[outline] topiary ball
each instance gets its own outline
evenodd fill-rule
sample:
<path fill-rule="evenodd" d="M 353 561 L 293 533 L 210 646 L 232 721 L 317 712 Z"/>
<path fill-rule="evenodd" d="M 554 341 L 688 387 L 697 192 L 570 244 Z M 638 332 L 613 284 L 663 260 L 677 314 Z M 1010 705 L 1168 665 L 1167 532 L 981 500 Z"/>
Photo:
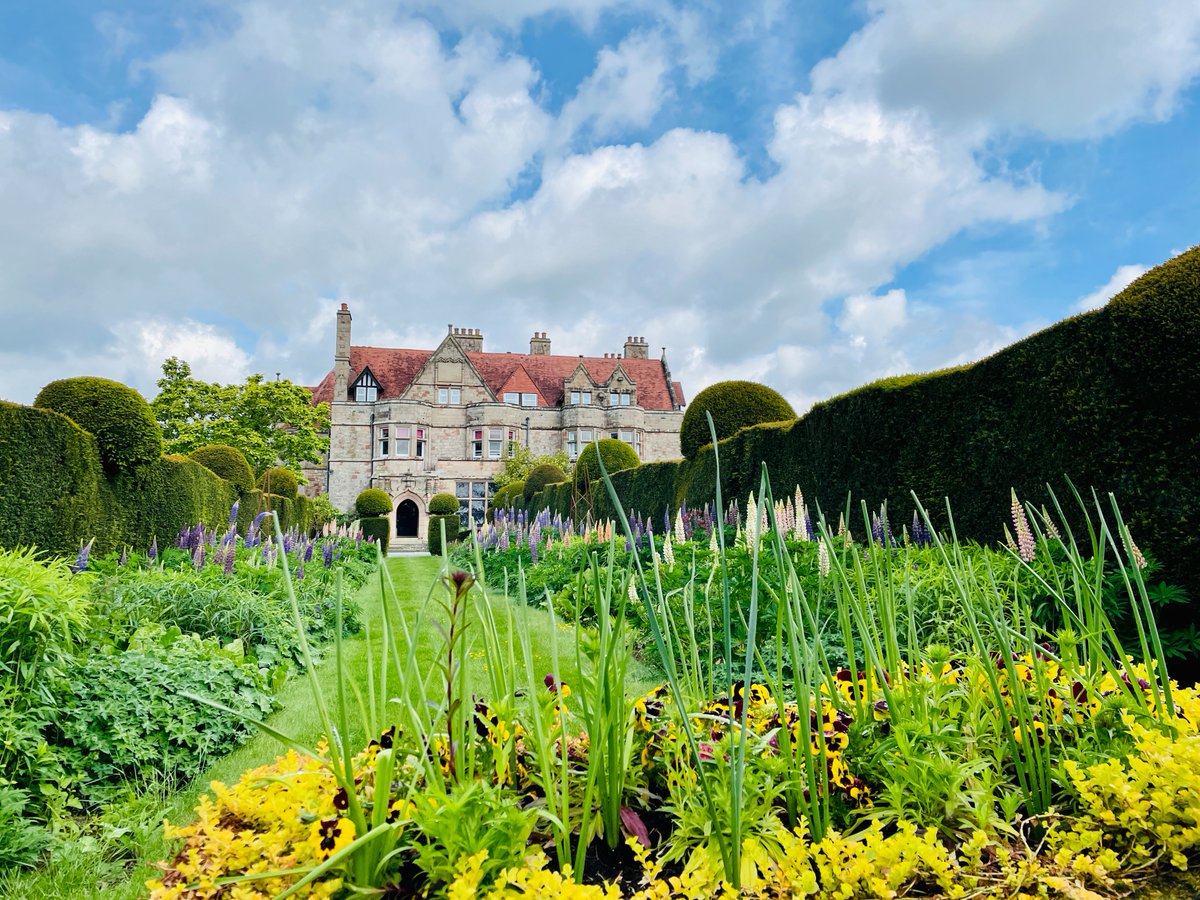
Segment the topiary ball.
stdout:
<path fill-rule="evenodd" d="M 95 377 L 79 377 L 55 381 L 45 386 L 35 398 L 34 406 L 64 414 L 95 437 L 102 463 L 109 473 L 135 471 L 160 459 L 163 451 L 162 433 L 149 404 L 137 391 L 112 380 Z"/>
<path fill-rule="evenodd" d="M 358 495 L 355 502 L 355 510 L 360 517 L 373 517 L 386 515 L 392 510 L 391 497 L 385 491 L 375 488 L 368 488 Z"/>
<path fill-rule="evenodd" d="M 524 483 L 522 494 L 524 501 L 528 503 L 534 495 L 542 490 L 549 484 L 562 482 L 567 480 L 567 475 L 561 468 L 554 464 L 546 463 L 534 467 L 529 473 Z"/>
<path fill-rule="evenodd" d="M 253 472 L 244 454 L 235 447 L 225 444 L 211 444 L 192 451 L 190 458 L 204 466 L 215 474 L 234 485 L 240 495 L 244 495 L 254 488 Z"/>
<path fill-rule="evenodd" d="M 574 480 L 575 491 L 580 494 L 586 493 L 589 483 L 602 477 L 601 468 L 597 461 L 597 446 L 599 450 L 599 457 L 606 471 L 610 474 L 640 465 L 640 460 L 632 447 L 619 439 L 605 438 L 595 443 L 588 444 L 580 453 L 575 465 Z"/>
<path fill-rule="evenodd" d="M 764 423 L 796 419 L 795 411 L 783 396 L 767 386 L 747 381 L 727 381 L 712 385 L 700 392 L 687 407 L 683 417 L 680 433 L 681 451 L 686 458 L 693 459 L 702 447 L 713 442 L 705 413 L 711 412 L 718 441 L 726 439 L 744 428 Z"/>
<path fill-rule="evenodd" d="M 459 510 L 459 503 L 458 499 L 455 495 L 448 493 L 440 493 L 433 496 L 429 502 L 429 508 L 428 510 L 430 515 L 438 515 L 457 514 Z"/>
<path fill-rule="evenodd" d="M 268 469 L 263 473 L 258 482 L 258 488 L 265 493 L 272 494 L 290 499 L 297 497 L 298 483 L 296 477 L 292 471 L 283 467 L 273 467 Z"/>

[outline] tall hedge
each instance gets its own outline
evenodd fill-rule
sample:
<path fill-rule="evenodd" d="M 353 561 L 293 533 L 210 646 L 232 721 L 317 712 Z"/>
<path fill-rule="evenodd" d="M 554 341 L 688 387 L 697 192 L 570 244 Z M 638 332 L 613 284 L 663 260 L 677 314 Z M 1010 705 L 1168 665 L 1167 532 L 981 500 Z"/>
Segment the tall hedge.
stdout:
<path fill-rule="evenodd" d="M 427 546 L 431 555 L 443 555 L 444 546 L 442 540 L 442 526 L 444 522 L 445 538 L 447 542 L 453 542 L 457 540 L 460 532 L 460 521 L 458 512 L 452 513 L 436 513 L 430 515 L 428 522 Z"/>
<path fill-rule="evenodd" d="M 874 508 L 886 500 L 897 521 L 911 516 L 913 490 L 941 527 L 945 525 L 944 498 L 950 499 L 958 535 L 990 543 L 1001 539 L 1009 515 L 1010 489 L 1039 506 L 1049 504 L 1048 483 L 1064 501 L 1070 497 L 1064 475 L 1084 492 L 1096 487 L 1108 513 L 1106 493 L 1113 492 L 1138 543 L 1165 563 L 1164 577 L 1184 586 L 1196 603 L 1200 600 L 1200 398 L 1200 246 L 1148 272 L 1101 309 L 1070 318 L 972 365 L 939 373 L 882 380 L 817 405 L 795 422 L 747 428 L 719 444 L 724 497 L 745 501 L 766 463 L 776 496 L 788 495 L 799 485 L 812 505 L 836 516 L 850 495 Z M 656 517 L 685 500 L 695 508 L 713 500 L 715 484 L 713 448 L 706 447 L 693 460 L 653 464 L 613 476 L 625 506 Z M 1181 606 L 1170 614 L 1190 618 L 1194 609 Z"/>
<path fill-rule="evenodd" d="M 95 438 L 64 415 L 0 401 L 0 546 L 34 545 L 53 552 L 70 552 L 92 536 L 91 523 L 97 522 L 102 515 L 104 478 Z"/>
<path fill-rule="evenodd" d="M 713 443 L 707 415 L 711 414 L 718 441 L 728 438 L 744 428 L 768 422 L 789 421 L 795 419 L 795 412 L 786 399 L 772 388 L 753 382 L 736 380 L 716 383 L 701 390 L 687 407 L 681 423 L 680 438 L 681 450 L 685 458 L 693 459 L 701 447 Z"/>
<path fill-rule="evenodd" d="M 359 524 L 365 538 L 372 539 L 378 544 L 382 553 L 386 556 L 388 552 L 390 540 L 390 524 L 387 518 L 380 516 L 373 516 L 360 519 Z"/>
<path fill-rule="evenodd" d="M 161 430 L 147 401 L 135 390 L 117 382 L 98 377 L 78 377 L 53 381 L 41 389 L 34 402 L 35 407 L 54 411 L 66 416 L 95 437 L 102 464 L 108 473 L 134 472 L 157 461 L 162 455 L 163 444 Z"/>

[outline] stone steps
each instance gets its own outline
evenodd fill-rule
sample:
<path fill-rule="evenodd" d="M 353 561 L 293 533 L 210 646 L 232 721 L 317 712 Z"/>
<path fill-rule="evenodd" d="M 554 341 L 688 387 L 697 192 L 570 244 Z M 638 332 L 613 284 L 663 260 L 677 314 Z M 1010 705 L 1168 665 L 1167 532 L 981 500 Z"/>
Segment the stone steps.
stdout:
<path fill-rule="evenodd" d="M 388 555 L 392 556 L 415 555 L 428 555 L 428 550 L 427 542 L 417 538 L 404 538 L 394 537 L 390 539 Z"/>

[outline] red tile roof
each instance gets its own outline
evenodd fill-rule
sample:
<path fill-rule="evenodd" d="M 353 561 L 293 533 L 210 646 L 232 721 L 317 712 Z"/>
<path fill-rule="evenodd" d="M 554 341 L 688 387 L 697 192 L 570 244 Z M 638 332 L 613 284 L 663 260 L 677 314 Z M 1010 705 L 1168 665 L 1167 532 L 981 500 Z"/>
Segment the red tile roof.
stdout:
<path fill-rule="evenodd" d="M 636 386 L 638 404 L 645 409 L 671 411 L 673 407 L 668 389 L 665 368 L 661 360 L 612 357 L 594 357 L 500 353 L 467 353 L 467 357 L 497 397 L 501 397 L 505 386 L 515 374 L 523 382 L 517 371 L 522 368 L 547 406 L 562 405 L 565 381 L 581 363 L 596 384 L 605 384 L 619 364 Z M 433 353 L 427 350 L 356 347 L 351 348 L 351 384 L 367 366 L 381 385 L 380 399 L 397 398 L 408 387 Z M 334 375 L 331 371 L 313 391 L 315 403 L 333 400 Z M 673 382 L 676 398 L 682 405 L 683 395 L 678 382 Z"/>

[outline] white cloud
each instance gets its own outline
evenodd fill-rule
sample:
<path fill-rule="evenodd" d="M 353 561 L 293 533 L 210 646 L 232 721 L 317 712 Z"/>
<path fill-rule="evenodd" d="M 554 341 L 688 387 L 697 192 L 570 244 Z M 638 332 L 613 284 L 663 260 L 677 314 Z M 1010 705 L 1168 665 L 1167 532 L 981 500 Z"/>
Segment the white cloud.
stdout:
<path fill-rule="evenodd" d="M 559 119 L 559 128 L 565 139 L 586 126 L 593 137 L 599 139 L 615 136 L 625 129 L 647 127 L 661 107 L 669 88 L 666 78 L 669 68 L 667 48 L 658 34 L 637 32 L 625 38 L 616 48 L 604 47 L 598 55 L 595 69 L 580 86 L 575 96 L 565 107 Z"/>
<path fill-rule="evenodd" d="M 1121 265 L 1106 283 L 1092 292 L 1076 301 L 1072 308 L 1074 312 L 1084 312 L 1100 308 L 1116 295 L 1147 271 L 1147 267 L 1137 264 Z"/>
<path fill-rule="evenodd" d="M 812 73 L 816 93 L 875 97 L 891 108 L 922 108 L 941 124 L 970 128 L 1034 130 L 1052 138 L 1087 138 L 1108 134 L 1135 120 L 1164 120 L 1176 109 L 1181 91 L 1200 74 L 1200 4 L 1187 0 L 1138 4 L 1117 0 L 1015 0 L 1003 3 L 979 0 L 869 0 L 870 21 L 834 57 L 819 64 Z"/>

